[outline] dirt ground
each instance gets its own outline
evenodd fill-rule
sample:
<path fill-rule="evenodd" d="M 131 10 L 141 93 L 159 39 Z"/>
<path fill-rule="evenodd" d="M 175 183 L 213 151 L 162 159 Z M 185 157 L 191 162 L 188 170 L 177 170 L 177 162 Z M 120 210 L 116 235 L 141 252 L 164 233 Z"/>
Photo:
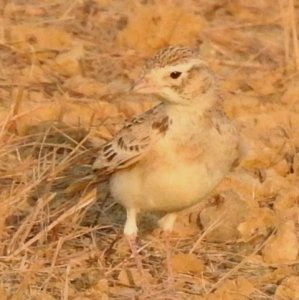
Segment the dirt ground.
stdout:
<path fill-rule="evenodd" d="M 299 300 L 299 56 L 298 29 L 299 1 L 293 0 L 164 0 L 49 0 L 45 1 L 23 0 L 1 0 L 0 5 L 0 261 L 0 300 L 35 300 L 72 299 L 76 300 L 143 299 L 140 276 L 128 245 L 122 234 L 125 215 L 123 208 L 111 200 L 105 181 L 98 184 L 90 169 L 98 147 L 120 129 L 125 120 L 155 105 L 156 100 L 153 96 L 143 97 L 130 93 L 130 87 L 138 75 L 145 59 L 164 46 L 178 44 L 199 47 L 202 57 L 207 60 L 217 75 L 226 112 L 238 126 L 244 143 L 243 155 L 239 165 L 223 182 L 213 196 L 190 210 L 181 212 L 170 240 L 176 293 L 172 294 L 167 290 L 166 245 L 156 224 L 157 215 L 145 214 L 140 219 L 140 231 L 138 243 L 150 299 L 233 300 Z"/>

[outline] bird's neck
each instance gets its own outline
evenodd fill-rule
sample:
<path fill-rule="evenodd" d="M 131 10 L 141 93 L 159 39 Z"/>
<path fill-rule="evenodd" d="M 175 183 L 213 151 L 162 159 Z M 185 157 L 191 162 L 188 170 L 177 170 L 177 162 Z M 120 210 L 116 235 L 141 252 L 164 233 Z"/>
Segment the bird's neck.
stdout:
<path fill-rule="evenodd" d="M 183 114 L 185 113 L 191 115 L 202 115 L 209 110 L 213 109 L 213 107 L 217 107 L 218 109 L 222 107 L 221 102 L 219 98 L 216 93 L 212 92 L 200 95 L 198 98 L 192 98 L 189 102 L 188 100 L 184 100 L 184 102 L 180 103 L 165 103 L 166 107 L 166 109 L 170 114 L 174 114 L 178 113 Z"/>

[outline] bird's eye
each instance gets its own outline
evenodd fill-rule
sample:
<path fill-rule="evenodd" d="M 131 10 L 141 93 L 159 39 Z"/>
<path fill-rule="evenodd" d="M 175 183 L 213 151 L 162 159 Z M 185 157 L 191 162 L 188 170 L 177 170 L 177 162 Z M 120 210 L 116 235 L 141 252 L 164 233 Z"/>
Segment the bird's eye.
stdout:
<path fill-rule="evenodd" d="M 170 73 L 170 77 L 173 79 L 177 79 L 179 76 L 180 78 L 180 76 L 182 73 L 178 71 L 175 71 Z"/>

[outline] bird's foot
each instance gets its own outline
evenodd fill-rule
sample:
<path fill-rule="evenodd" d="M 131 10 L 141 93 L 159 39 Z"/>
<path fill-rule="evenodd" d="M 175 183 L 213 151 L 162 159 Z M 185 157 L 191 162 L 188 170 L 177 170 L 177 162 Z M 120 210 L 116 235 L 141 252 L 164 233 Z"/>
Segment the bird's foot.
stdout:
<path fill-rule="evenodd" d="M 138 283 L 141 289 L 141 296 L 145 298 L 149 296 L 151 291 L 150 292 L 150 288 L 149 283 L 147 279 L 148 275 L 144 269 L 140 255 L 138 251 L 138 248 L 136 240 L 136 235 L 127 235 L 128 244 L 129 244 L 132 255 L 134 258 L 137 269 L 138 272 L 140 277 L 140 281 Z"/>
<path fill-rule="evenodd" d="M 166 254 L 166 262 L 167 274 L 167 278 L 165 282 L 165 287 L 171 294 L 175 295 L 175 283 L 173 270 L 172 261 L 172 257 L 170 241 L 170 232 L 168 231 L 164 231 L 163 235 L 165 240 Z"/>

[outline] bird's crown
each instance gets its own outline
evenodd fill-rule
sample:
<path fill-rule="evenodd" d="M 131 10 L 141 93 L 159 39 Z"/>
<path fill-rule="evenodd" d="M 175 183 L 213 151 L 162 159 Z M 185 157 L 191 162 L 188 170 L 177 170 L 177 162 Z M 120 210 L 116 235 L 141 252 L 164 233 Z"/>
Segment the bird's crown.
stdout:
<path fill-rule="evenodd" d="M 185 47 L 183 46 L 168 46 L 170 47 L 163 48 L 154 55 L 154 56 L 147 60 L 146 65 L 145 64 L 146 69 L 158 68 L 162 68 L 166 66 L 170 66 L 179 64 L 184 63 L 190 60 L 190 59 L 194 59 L 199 58 L 199 54 L 197 50 L 197 49 Z"/>

